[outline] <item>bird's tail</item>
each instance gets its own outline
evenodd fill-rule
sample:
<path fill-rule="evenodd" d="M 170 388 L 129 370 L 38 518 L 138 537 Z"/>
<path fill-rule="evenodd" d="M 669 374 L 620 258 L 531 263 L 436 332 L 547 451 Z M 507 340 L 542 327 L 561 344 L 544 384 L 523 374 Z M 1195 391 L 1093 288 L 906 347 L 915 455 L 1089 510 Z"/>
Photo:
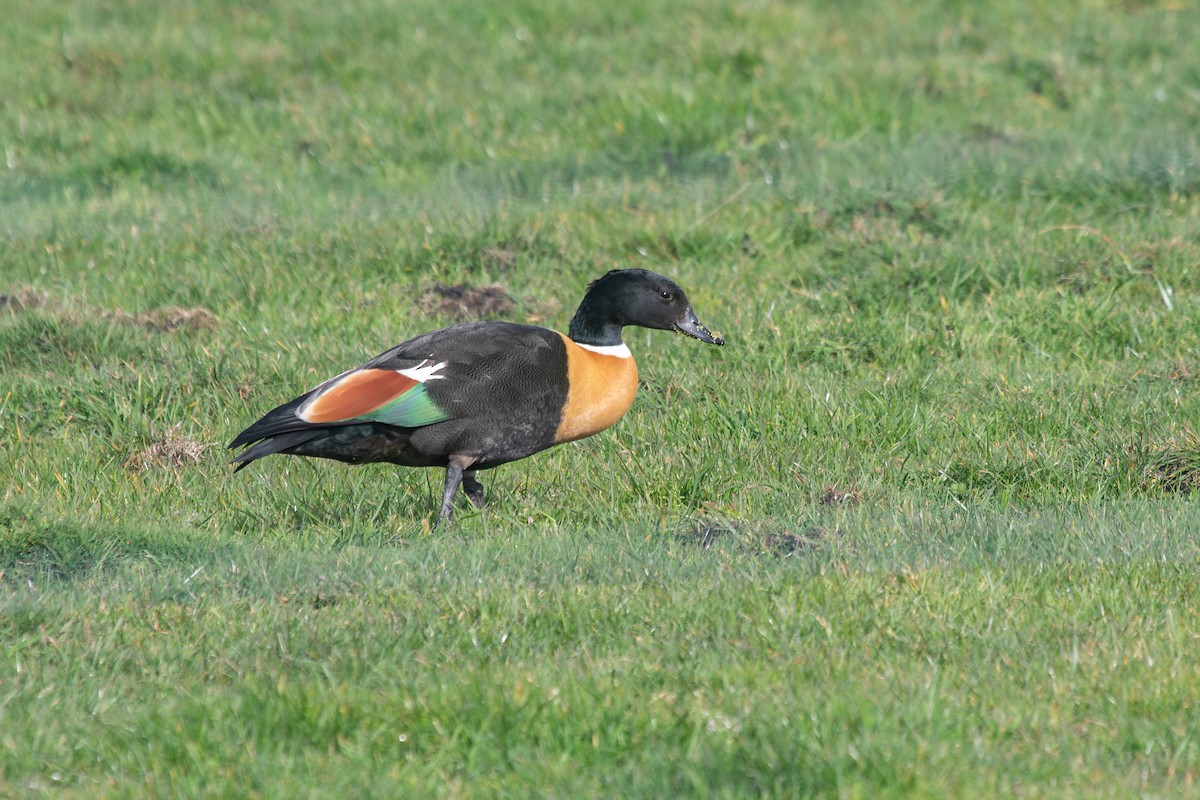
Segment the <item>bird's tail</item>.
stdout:
<path fill-rule="evenodd" d="M 319 436 L 324 432 L 322 428 L 311 428 L 304 430 L 296 430 L 277 434 L 261 440 L 235 456 L 231 463 L 236 464 L 235 472 L 243 468 L 253 461 L 271 454 L 291 452 L 295 448 L 310 441 Z"/>

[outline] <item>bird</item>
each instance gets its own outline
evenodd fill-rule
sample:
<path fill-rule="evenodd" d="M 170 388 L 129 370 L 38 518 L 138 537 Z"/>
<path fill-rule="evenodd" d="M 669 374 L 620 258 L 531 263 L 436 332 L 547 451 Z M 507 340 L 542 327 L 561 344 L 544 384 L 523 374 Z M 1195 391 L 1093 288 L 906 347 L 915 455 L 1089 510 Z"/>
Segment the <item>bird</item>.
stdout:
<path fill-rule="evenodd" d="M 546 327 L 495 321 L 458 324 L 416 336 L 339 375 L 271 411 L 237 435 L 228 448 L 246 447 L 234 456 L 235 472 L 269 454 L 286 454 L 336 460 L 352 464 L 385 462 L 410 467 L 438 467 L 446 469 L 442 500 L 436 526 L 452 519 L 454 500 L 459 488 L 478 509 L 484 506 L 484 490 L 477 473 L 607 429 L 621 419 L 632 404 L 638 384 L 637 365 L 622 338 L 622 328 L 632 326 L 678 332 L 708 344 L 722 346 L 725 340 L 700 323 L 683 289 L 671 279 L 641 268 L 609 271 L 589 285 L 565 335 Z"/>

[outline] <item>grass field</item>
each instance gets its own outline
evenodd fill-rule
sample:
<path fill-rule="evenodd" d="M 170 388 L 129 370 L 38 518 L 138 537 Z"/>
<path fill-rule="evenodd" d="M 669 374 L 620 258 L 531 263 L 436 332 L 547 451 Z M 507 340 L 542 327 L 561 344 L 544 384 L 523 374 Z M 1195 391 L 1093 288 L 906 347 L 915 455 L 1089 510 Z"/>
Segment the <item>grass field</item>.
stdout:
<path fill-rule="evenodd" d="M 1200 10 L 1185 2 L 940 3 L 578 2 L 43 2 L 0 13 L 0 232 L 0 796 L 419 797 L 1200 797 L 1200 269 Z M 588 281 L 616 266 L 644 266 L 677 278 L 726 348 L 630 328 L 644 384 L 627 418 L 611 432 L 487 473 L 488 509 L 458 505 L 454 526 L 432 532 L 441 473 L 273 458 L 231 476 L 223 443 L 275 405 L 421 331 L 480 315 L 565 328 Z"/>

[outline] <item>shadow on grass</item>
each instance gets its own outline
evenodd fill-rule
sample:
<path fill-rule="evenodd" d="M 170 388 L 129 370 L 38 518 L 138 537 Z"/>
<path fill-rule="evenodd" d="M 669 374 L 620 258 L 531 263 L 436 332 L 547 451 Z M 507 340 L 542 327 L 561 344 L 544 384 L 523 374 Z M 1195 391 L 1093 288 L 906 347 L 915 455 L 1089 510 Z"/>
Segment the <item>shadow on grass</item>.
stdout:
<path fill-rule="evenodd" d="M 78 199 L 108 196 L 121 186 L 142 185 L 161 190 L 173 186 L 198 186 L 208 188 L 219 188 L 223 182 L 222 174 L 211 165 L 201 160 L 187 160 L 146 148 L 133 148 L 122 152 L 96 155 L 69 168 L 57 171 L 21 171 L 11 180 L 0 184 L 0 200 L 7 202 L 26 200 L 42 202 L 70 197 Z"/>
<path fill-rule="evenodd" d="M 117 524 L 95 524 L 66 519 L 47 519 L 28 504 L 11 503 L 0 506 L 0 583 L 13 582 L 76 581 L 128 561 L 151 559 L 157 564 L 175 564 L 181 567 L 212 559 L 212 545 L 193 533 L 157 528 L 135 528 Z"/>
<path fill-rule="evenodd" d="M 739 552 L 755 555 L 766 555 L 786 558 L 815 553 L 828 554 L 838 549 L 838 540 L 844 533 L 839 527 L 819 526 L 797 527 L 772 525 L 748 525 L 737 521 L 696 521 L 688 530 L 676 534 L 675 538 L 680 544 L 697 547 L 706 551 L 723 542 L 730 542 L 732 547 Z"/>

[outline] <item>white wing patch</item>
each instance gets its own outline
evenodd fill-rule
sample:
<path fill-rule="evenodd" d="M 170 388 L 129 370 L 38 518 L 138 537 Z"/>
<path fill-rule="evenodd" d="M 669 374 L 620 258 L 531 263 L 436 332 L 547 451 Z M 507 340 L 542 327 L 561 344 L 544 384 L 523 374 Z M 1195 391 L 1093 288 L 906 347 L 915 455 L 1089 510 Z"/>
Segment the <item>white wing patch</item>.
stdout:
<path fill-rule="evenodd" d="M 442 379 L 447 376 L 435 374 L 447 365 L 443 362 L 427 366 L 430 359 L 426 359 L 416 366 L 404 369 L 396 370 L 399 374 L 419 383 L 424 383 L 429 380 Z"/>

